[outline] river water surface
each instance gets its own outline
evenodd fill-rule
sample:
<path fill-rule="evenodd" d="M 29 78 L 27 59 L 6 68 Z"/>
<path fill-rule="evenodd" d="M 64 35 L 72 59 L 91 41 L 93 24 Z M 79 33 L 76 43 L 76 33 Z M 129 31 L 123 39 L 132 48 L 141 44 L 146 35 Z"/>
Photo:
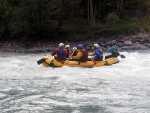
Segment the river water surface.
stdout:
<path fill-rule="evenodd" d="M 0 113 L 150 113 L 150 51 L 139 51 L 137 52 L 122 52 L 126 56 L 125 60 L 120 58 L 120 63 L 109 66 L 89 68 L 73 67 L 51 68 L 47 68 L 43 66 L 36 63 L 45 53 L 0 53 Z"/>

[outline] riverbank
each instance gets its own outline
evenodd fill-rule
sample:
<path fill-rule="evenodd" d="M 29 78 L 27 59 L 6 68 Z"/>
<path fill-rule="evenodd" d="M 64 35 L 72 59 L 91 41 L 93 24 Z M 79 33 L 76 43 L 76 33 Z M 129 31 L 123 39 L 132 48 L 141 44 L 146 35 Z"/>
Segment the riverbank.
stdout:
<path fill-rule="evenodd" d="M 116 38 L 111 38 L 96 36 L 91 36 L 89 39 L 91 40 L 79 41 L 81 40 L 75 41 L 66 41 L 62 43 L 67 44 L 68 44 L 72 47 L 71 48 L 78 45 L 80 43 L 82 43 L 86 49 L 90 51 L 94 43 L 96 43 L 100 44 L 103 50 L 106 51 L 107 47 L 111 44 L 111 41 L 115 39 L 117 41 L 117 45 L 121 48 L 119 49 L 123 51 L 134 50 L 146 50 L 150 49 L 150 34 L 146 33 L 138 33 L 140 34 L 129 36 L 120 36 Z M 16 41 L 12 42 L 0 42 L 0 51 L 3 52 L 42 52 L 46 50 L 52 51 L 53 50 L 57 48 L 59 43 L 63 41 L 52 42 L 52 41 L 43 42 L 42 40 L 40 43 L 40 41 L 32 43 L 29 42 L 25 43 L 25 42 L 23 43 Z"/>

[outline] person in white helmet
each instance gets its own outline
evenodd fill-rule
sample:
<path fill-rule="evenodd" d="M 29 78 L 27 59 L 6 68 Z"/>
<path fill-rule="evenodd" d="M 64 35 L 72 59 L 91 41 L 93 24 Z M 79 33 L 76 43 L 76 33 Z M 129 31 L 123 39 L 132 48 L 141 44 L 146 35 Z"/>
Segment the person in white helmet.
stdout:
<path fill-rule="evenodd" d="M 62 62 L 60 61 L 65 61 L 66 59 L 66 51 L 64 49 L 64 44 L 63 43 L 59 43 L 59 48 L 53 51 L 51 55 L 53 56 L 56 55 L 55 58 L 56 60 Z"/>
<path fill-rule="evenodd" d="M 70 49 L 70 45 L 66 45 L 64 50 L 66 51 L 66 58 L 69 58 L 70 53 L 71 55 Z"/>
<path fill-rule="evenodd" d="M 97 61 L 102 61 L 103 59 L 103 52 L 99 45 L 100 44 L 95 43 L 97 44 L 94 44 L 93 50 L 94 48 L 94 53 L 90 54 L 90 56 L 94 56 L 94 60 Z"/>
<path fill-rule="evenodd" d="M 71 50 L 71 56 L 69 57 L 76 56 L 78 51 L 77 47 L 73 47 L 73 50 Z"/>

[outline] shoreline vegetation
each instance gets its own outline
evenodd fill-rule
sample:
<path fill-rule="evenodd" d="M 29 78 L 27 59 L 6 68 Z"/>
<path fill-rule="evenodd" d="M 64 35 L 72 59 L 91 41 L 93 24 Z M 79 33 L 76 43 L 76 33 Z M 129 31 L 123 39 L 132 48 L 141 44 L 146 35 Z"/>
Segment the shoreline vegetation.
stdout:
<path fill-rule="evenodd" d="M 123 50 L 145 50 L 150 48 L 150 1 L 146 0 L 139 0 L 135 1 L 127 0 L 126 1 L 120 0 L 113 0 L 109 1 L 103 0 L 2 0 L 0 3 L 0 52 L 16 52 L 35 51 L 53 50 L 58 47 L 58 42 L 63 42 L 64 44 L 68 44 L 72 47 L 76 46 L 81 42 L 87 50 L 90 50 L 94 43 L 100 44 L 104 52 L 112 40 L 117 40 L 118 46 Z"/>

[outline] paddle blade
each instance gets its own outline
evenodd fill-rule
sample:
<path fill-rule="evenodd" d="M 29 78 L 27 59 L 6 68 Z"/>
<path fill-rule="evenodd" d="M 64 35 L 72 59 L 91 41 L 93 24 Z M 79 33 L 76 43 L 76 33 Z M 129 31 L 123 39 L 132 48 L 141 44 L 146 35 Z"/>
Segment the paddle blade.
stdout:
<path fill-rule="evenodd" d="M 125 58 L 125 55 L 121 54 L 120 55 L 121 58 Z"/>
<path fill-rule="evenodd" d="M 38 66 L 39 65 L 45 61 L 47 59 L 41 59 L 37 61 Z"/>
<path fill-rule="evenodd" d="M 66 64 L 68 64 L 71 58 L 66 59 L 68 60 Z"/>
<path fill-rule="evenodd" d="M 49 49 L 45 49 L 45 50 L 43 51 L 47 53 L 51 51 Z"/>
<path fill-rule="evenodd" d="M 92 56 L 91 61 L 95 62 L 94 57 L 93 58 Z"/>

